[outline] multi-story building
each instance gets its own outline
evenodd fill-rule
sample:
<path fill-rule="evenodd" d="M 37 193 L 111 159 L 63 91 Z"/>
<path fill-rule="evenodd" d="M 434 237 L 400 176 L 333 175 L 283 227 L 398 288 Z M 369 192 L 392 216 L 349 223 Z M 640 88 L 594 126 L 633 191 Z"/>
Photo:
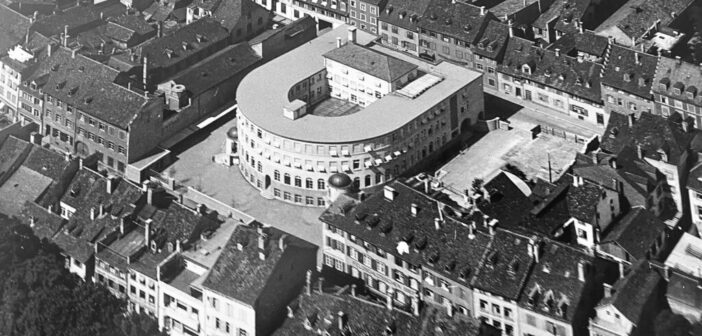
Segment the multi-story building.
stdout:
<path fill-rule="evenodd" d="M 555 113 L 559 113 L 603 127 L 608 119 L 604 110 L 601 95 L 600 75 L 603 65 L 579 59 L 562 53 L 558 50 L 545 50 L 532 45 L 529 41 L 514 36 L 508 43 L 503 62 L 498 69 L 501 75 L 501 91 L 508 95 L 513 96 L 545 106 Z"/>
<path fill-rule="evenodd" d="M 607 128 L 602 137 L 601 149 L 609 153 L 617 154 L 625 150 L 635 151 L 637 157 L 657 169 L 660 174 L 665 177 L 665 185 L 662 192 L 669 200 L 664 200 L 662 211 L 669 213 L 662 217 L 670 228 L 677 226 L 679 219 L 688 212 L 689 201 L 687 193 L 684 189 L 687 184 L 688 175 L 692 162 L 692 152 L 699 149 L 692 148 L 692 140 L 696 134 L 694 128 L 690 126 L 688 122 L 676 122 L 658 115 L 644 113 L 637 119 L 633 115 L 625 116 L 614 112 L 610 117 Z"/>
<path fill-rule="evenodd" d="M 601 18 L 607 15 L 603 13 L 611 12 L 616 9 L 615 5 L 607 1 L 597 0 L 580 1 L 576 0 L 565 0 L 561 1 L 551 1 L 548 9 L 542 12 L 531 25 L 533 29 L 533 34 L 536 39 L 542 39 L 548 43 L 552 43 L 567 34 L 577 32 L 582 29 L 594 29 L 599 23 Z"/>
<path fill-rule="evenodd" d="M 689 207 L 690 219 L 692 223 L 696 228 L 698 232 L 702 232 L 702 165 L 698 162 L 695 166 L 691 168 L 686 185 L 686 191 L 689 202 Z"/>
<path fill-rule="evenodd" d="M 364 1 L 360 0 L 354 0 L 349 3 L 349 9 L 348 22 L 351 26 L 355 26 L 364 31 L 378 36 L 378 19 L 381 13 L 385 8 L 387 0 L 368 0 Z"/>
<path fill-rule="evenodd" d="M 702 280 L 702 259 L 699 258 L 702 252 L 702 239 L 688 233 L 684 233 L 665 261 L 667 286 L 666 296 L 668 304 L 673 312 L 683 316 L 691 323 L 698 323 L 702 318 L 702 301 L 699 300 L 702 296 L 702 289 L 697 284 Z"/>
<path fill-rule="evenodd" d="M 397 49 L 419 57 L 419 37 L 418 30 L 420 20 L 426 19 L 423 16 L 431 0 L 406 1 L 402 0 L 389 0 L 385 6 L 385 10 L 381 12 L 378 19 L 379 31 L 381 38 L 381 43 L 391 48 Z"/>
<path fill-rule="evenodd" d="M 521 335 L 560 335 L 564 336 L 581 335 L 587 335 L 589 313 L 596 302 L 594 288 L 596 274 L 593 256 L 579 249 L 567 245 L 549 241 L 543 245 L 542 249 L 537 248 L 537 253 L 542 253 L 537 259 L 538 263 L 534 267 L 518 301 L 519 309 L 518 317 Z"/>
<path fill-rule="evenodd" d="M 248 225 L 239 225 L 225 244 L 218 260 L 202 283 L 205 321 L 205 335 L 269 335 L 279 326 L 286 311 L 286 306 L 298 295 L 305 284 L 306 272 L 315 265 L 317 248 L 314 246 L 275 228 L 263 227 L 259 222 Z"/>
<path fill-rule="evenodd" d="M 496 19 L 493 15 L 486 11 L 484 7 L 477 7 L 471 4 L 460 2 L 451 2 L 439 0 L 432 0 L 429 4 L 422 18 L 418 23 L 419 41 L 419 56 L 431 60 L 450 60 L 474 69 L 474 58 L 471 46 L 477 45 L 489 21 Z M 497 41 L 490 41 L 491 45 L 485 43 L 485 47 L 495 48 Z"/>
<path fill-rule="evenodd" d="M 658 60 L 655 56 L 617 45 L 613 44 L 610 48 L 607 61 L 604 68 L 601 82 L 602 88 L 602 98 L 604 102 L 606 111 L 628 115 L 633 113 L 637 117 L 642 113 L 653 113 L 654 108 L 653 97 L 651 90 Z"/>
<path fill-rule="evenodd" d="M 289 305 L 284 324 L 273 333 L 274 336 L 310 336 L 317 335 L 318 330 L 323 329 L 325 333 L 335 334 L 355 333 L 365 335 L 380 335 L 385 334 L 426 336 L 439 334 L 447 336 L 458 336 L 497 335 L 497 333 L 463 319 L 455 319 L 452 312 L 439 308 L 429 306 L 420 311 L 419 309 L 410 314 L 395 309 L 390 305 L 370 301 L 368 297 L 357 295 L 354 287 L 347 287 L 334 293 L 325 292 L 321 278 L 316 281 L 318 289 L 312 290 L 313 280 L 309 277 L 305 292 Z"/>
<path fill-rule="evenodd" d="M 678 114 L 682 120 L 688 122 L 690 127 L 702 128 L 702 115 L 702 96 L 698 90 L 702 89 L 702 75 L 700 72 L 700 66 L 682 61 L 679 57 L 675 59 L 664 57 L 659 57 L 657 67 L 653 79 L 652 88 L 653 98 L 655 106 L 653 113 L 665 117 Z"/>
<path fill-rule="evenodd" d="M 260 33 L 267 28 L 270 23 L 272 16 L 269 11 L 252 0 L 197 0 L 188 5 L 186 15 L 186 24 L 190 24 L 195 21 L 205 17 L 210 17 L 217 21 L 222 23 L 222 26 L 230 32 L 234 42 L 247 40 Z"/>
<path fill-rule="evenodd" d="M 313 206 L 325 206 L 327 201 L 326 182 L 330 175 L 339 172 L 347 173 L 353 183 L 341 186 L 364 190 L 383 184 L 439 150 L 442 146 L 458 138 L 475 123 L 483 108 L 482 87 L 479 74 L 445 62 L 433 67 L 426 63 L 414 61 L 412 65 L 365 45 L 373 38 L 364 32 L 349 31 L 350 42 L 358 46 L 343 46 L 342 39 L 347 30 L 343 26 L 252 71 L 242 82 L 237 92 L 239 112 L 237 125 L 239 145 L 240 169 L 247 179 L 265 194 L 288 202 Z M 335 65 L 325 67 L 323 55 L 333 50 L 335 46 L 351 52 L 331 59 Z M 401 84 L 388 94 L 382 95 L 393 87 L 382 87 L 399 78 Z M 416 67 L 424 74 L 410 81 L 408 77 Z M 342 100 L 341 91 L 349 94 L 348 100 Z M 338 96 L 329 96 L 329 85 Z M 377 64 L 364 63 L 372 58 Z M 339 104 L 340 108 L 332 108 L 330 104 Z M 349 77 L 351 72 L 358 75 L 354 78 Z M 278 79 L 271 84 L 270 78 Z"/>
<path fill-rule="evenodd" d="M 651 268 L 648 261 L 642 261 L 635 265 L 629 273 L 615 283 L 613 287 L 605 286 L 604 297 L 595 308 L 596 315 L 589 322 L 589 334 L 595 336 L 628 336 L 649 335 L 654 326 L 653 322 L 657 312 L 661 305 L 664 281 L 656 269 Z"/>
<path fill-rule="evenodd" d="M 666 248 L 667 238 L 669 234 L 668 228 L 662 220 L 658 218 L 651 212 L 641 207 L 637 207 L 629 211 L 608 230 L 602 232 L 597 247 L 597 252 L 599 256 L 628 266 L 642 260 L 656 260 L 659 256 Z"/>
<path fill-rule="evenodd" d="M 472 282 L 478 270 L 482 256 L 491 243 L 493 236 L 477 229 L 485 220 L 481 217 L 481 224 L 471 221 L 461 222 L 450 215 L 453 210 L 425 193 L 401 182 L 395 182 L 385 186 L 383 192 L 374 194 L 358 204 L 350 203 L 348 198 L 341 197 L 326 210 L 319 219 L 324 223 L 323 263 L 326 267 L 349 274 L 364 281 L 368 290 L 376 296 L 392 301 L 392 304 L 408 311 L 418 309 L 420 299 L 427 305 L 440 307 L 465 318 L 474 317 Z M 418 180 L 407 181 L 425 189 L 425 183 Z"/>
<path fill-rule="evenodd" d="M 2 84 L 2 77 L 8 78 L 5 82 L 6 85 L 4 89 L 0 89 L 0 96 L 4 90 L 6 95 L 14 87 L 17 99 L 15 121 L 21 121 L 23 125 L 30 123 L 35 123 L 41 129 L 43 122 L 43 96 L 38 89 L 34 74 L 40 70 L 45 59 L 50 56 L 50 41 L 46 38 L 38 33 L 31 33 L 23 43 L 16 46 L 9 51 L 7 55 L 0 58 L 2 64 L 1 68 L 5 69 L 5 74 L 0 74 L 0 87 Z M 9 71 L 14 72 L 17 81 L 13 83 Z"/>
<path fill-rule="evenodd" d="M 552 50 L 558 50 L 562 53 L 574 57 L 579 61 L 587 61 L 600 64 L 604 64 L 612 40 L 595 34 L 588 30 L 584 30 L 581 25 L 579 30 L 575 32 L 565 34 L 560 38 L 547 46 L 546 48 Z"/>
<path fill-rule="evenodd" d="M 348 21 L 349 10 L 351 9 L 352 2 L 348 0 L 291 0 L 292 7 L 288 10 L 288 18 L 297 19 L 307 15 L 313 17 L 317 22 L 317 26 L 319 31 L 330 28 L 336 28 L 344 24 Z"/>
<path fill-rule="evenodd" d="M 148 23 L 141 15 L 131 15 L 127 14 L 113 18 L 105 25 L 105 35 L 110 38 L 114 45 L 121 49 L 132 48 L 154 37 L 161 37 L 156 35 L 161 32 Z"/>
<path fill-rule="evenodd" d="M 484 89 L 499 90 L 498 66 L 502 61 L 509 37 L 514 36 L 514 27 L 511 21 L 506 24 L 495 20 L 489 20 L 482 34 L 480 35 L 476 44 L 471 46 L 473 57 L 473 65 L 474 69 L 482 72 Z"/>

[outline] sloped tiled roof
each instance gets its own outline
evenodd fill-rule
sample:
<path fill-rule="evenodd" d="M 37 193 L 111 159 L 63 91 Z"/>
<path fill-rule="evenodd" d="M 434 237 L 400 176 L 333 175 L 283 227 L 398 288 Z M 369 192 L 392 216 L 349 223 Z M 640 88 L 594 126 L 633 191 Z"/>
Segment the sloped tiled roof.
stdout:
<path fill-rule="evenodd" d="M 557 40 L 547 48 L 554 51 L 557 47 L 562 52 L 576 57 L 577 52 L 581 52 L 599 57 L 604 57 L 609 45 L 608 38 L 594 34 L 593 32 L 584 30 L 583 32 L 575 32 L 566 34 Z"/>
<path fill-rule="evenodd" d="M 336 48 L 324 54 L 325 57 L 370 75 L 386 81 L 393 82 L 408 73 L 417 68 L 417 65 L 402 60 L 359 45 L 355 43 L 348 43 L 338 48 Z"/>
<path fill-rule="evenodd" d="M 586 282 L 590 276 L 587 272 L 592 270 L 594 257 L 580 249 L 548 240 L 544 245 L 539 263 L 535 265 L 519 301 L 519 306 L 571 324 L 578 310 L 583 296 L 589 294 L 585 292 Z M 583 279 L 579 279 L 579 263 L 583 268 Z M 549 299 L 554 300 L 549 303 Z M 561 304 L 565 304 L 565 308 Z"/>
<path fill-rule="evenodd" d="M 20 42 L 24 37 L 30 25 L 29 19 L 17 12 L 11 9 L 4 4 L 0 4 L 0 55 L 4 55 L 7 51 Z"/>
<path fill-rule="evenodd" d="M 682 14 L 695 0 L 630 0 L 624 4 L 597 28 L 598 31 L 607 31 L 616 27 L 629 37 L 638 39 L 659 20 L 662 27 L 668 26 L 674 19 L 671 14 L 675 12 L 677 17 Z"/>
<path fill-rule="evenodd" d="M 43 89 L 47 94 L 73 106 L 77 109 L 105 122 L 123 129 L 127 129 L 133 119 L 141 110 L 142 106 L 148 101 L 144 96 L 113 83 L 119 74 L 118 71 L 79 54 L 73 58 L 70 52 L 63 49 L 55 50 L 56 55 L 47 61 L 51 63 L 48 80 Z"/>
<path fill-rule="evenodd" d="M 654 270 L 650 269 L 649 261 L 644 260 L 633 266 L 631 272 L 617 282 L 613 287 L 614 293 L 610 297 L 602 299 L 598 306 L 612 305 L 626 317 L 630 321 L 636 324 L 641 318 L 646 301 L 653 295 L 655 295 L 655 291 L 662 281 L 662 277 Z"/>
<path fill-rule="evenodd" d="M 534 259 L 529 255 L 528 248 L 530 239 L 525 236 L 516 234 L 505 230 L 497 229 L 474 277 L 472 282 L 472 286 L 481 290 L 497 295 L 501 296 L 509 300 L 517 300 L 522 292 L 528 278 Z"/>
<path fill-rule="evenodd" d="M 602 84 L 648 99 L 652 99 L 651 90 L 658 61 L 658 57 L 627 48 L 619 45 L 613 44 L 610 49 L 608 61 L 603 72 Z"/>
<path fill-rule="evenodd" d="M 520 38 L 511 38 L 508 43 L 503 62 L 500 67 L 501 71 L 514 77 L 527 79 L 592 102 L 601 103 L 601 97 L 600 74 L 602 70 L 602 65 L 587 61 L 580 62 L 575 58 L 565 54 L 528 45 L 529 43 Z M 530 74 L 522 71 L 526 64 L 530 69 Z"/>
<path fill-rule="evenodd" d="M 658 65 L 653 79 L 652 88 L 653 93 L 658 93 L 667 96 L 673 97 L 684 102 L 702 106 L 702 66 L 666 57 L 658 57 Z M 675 93 L 675 89 L 680 89 L 680 94 Z"/>
<path fill-rule="evenodd" d="M 68 26 L 69 33 L 73 34 L 87 29 L 95 23 L 114 16 L 120 15 L 126 11 L 126 6 L 119 2 L 120 1 L 107 1 L 94 5 L 93 4 L 76 6 L 70 8 L 62 12 L 41 18 L 32 25 L 32 29 L 48 37 L 60 34 L 64 31 L 64 27 Z"/>
<path fill-rule="evenodd" d="M 238 24 L 241 17 L 260 8 L 256 3 L 250 0 L 195 0 L 187 7 L 195 7 L 200 8 L 206 11 L 211 11 L 213 18 L 222 23 L 222 24 L 227 30 L 231 30 Z"/>
<path fill-rule="evenodd" d="M 642 208 L 634 208 L 618 221 L 611 226 L 609 231 L 605 232 L 601 240 L 601 244 L 610 243 L 615 243 L 619 245 L 637 260 L 645 259 L 650 248 L 666 229 L 666 224 L 656 217 L 649 211 Z"/>
<path fill-rule="evenodd" d="M 351 234 L 385 252 L 416 266 L 422 266 L 434 270 L 455 281 L 468 283 L 477 270 L 484 251 L 492 237 L 481 231 L 475 230 L 472 239 L 468 228 L 470 217 L 464 223 L 448 215 L 451 211 L 432 198 L 400 182 L 390 184 L 395 190 L 395 195 L 392 201 L 387 200 L 382 193 L 376 193 L 357 205 L 343 201 L 336 202 L 320 215 L 320 220 Z M 398 252 L 399 242 L 405 242 L 410 248 L 405 252 Z M 411 214 L 412 203 L 419 209 L 416 215 Z M 437 230 L 435 219 L 445 218 Z"/>
<path fill-rule="evenodd" d="M 65 219 L 54 213 L 49 211 L 35 203 L 36 202 L 27 201 L 18 216 L 22 223 L 30 226 L 33 218 L 34 224 L 33 231 L 37 237 L 51 239 L 54 235 L 60 231 L 65 223 Z"/>
<path fill-rule="evenodd" d="M 691 127 L 689 132 L 684 132 L 680 124 L 660 116 L 647 113 L 642 113 L 637 121 L 636 119 L 630 128 L 628 117 L 617 113 L 611 113 L 608 124 L 601 141 L 601 148 L 607 152 L 616 154 L 620 152 L 626 147 L 641 148 L 644 156 L 656 160 L 661 160 L 660 149 L 665 152 L 669 163 L 677 165 L 681 157 L 688 149 L 696 133 Z"/>
<path fill-rule="evenodd" d="M 453 2 L 442 0 L 432 0 L 426 10 L 422 19 L 419 23 L 419 28 L 434 32 L 439 33 L 443 36 L 450 36 L 470 44 L 474 44 L 485 28 L 488 22 L 495 19 L 492 14 L 487 14 L 481 15 L 481 9 L 471 4 L 460 2 Z"/>
<path fill-rule="evenodd" d="M 401 0 L 389 0 L 386 5 L 384 10 L 379 15 L 379 21 L 388 23 L 414 32 L 418 27 L 419 22 L 428 18 L 423 17 L 427 8 L 432 0 L 415 0 L 411 1 Z"/>
<path fill-rule="evenodd" d="M 474 53 L 482 56 L 491 59 L 501 62 L 503 53 L 506 47 L 509 35 L 509 29 L 507 25 L 496 20 L 489 20 L 484 31 L 478 38 L 475 45 L 470 48 Z"/>
<path fill-rule="evenodd" d="M 145 21 L 142 16 L 132 15 L 122 15 L 110 20 L 107 25 L 105 34 L 109 37 L 119 41 L 127 42 L 134 34 L 142 36 L 153 33 L 155 32 L 155 28 Z"/>

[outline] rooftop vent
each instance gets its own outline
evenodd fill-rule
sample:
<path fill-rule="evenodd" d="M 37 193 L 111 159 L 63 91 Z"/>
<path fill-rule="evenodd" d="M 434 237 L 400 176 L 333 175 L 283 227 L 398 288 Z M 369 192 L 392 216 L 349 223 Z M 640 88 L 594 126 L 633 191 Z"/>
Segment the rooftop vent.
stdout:
<path fill-rule="evenodd" d="M 422 250 L 426 247 L 427 243 L 427 238 L 424 236 L 417 238 L 416 241 L 414 243 L 415 248 L 418 250 Z"/>

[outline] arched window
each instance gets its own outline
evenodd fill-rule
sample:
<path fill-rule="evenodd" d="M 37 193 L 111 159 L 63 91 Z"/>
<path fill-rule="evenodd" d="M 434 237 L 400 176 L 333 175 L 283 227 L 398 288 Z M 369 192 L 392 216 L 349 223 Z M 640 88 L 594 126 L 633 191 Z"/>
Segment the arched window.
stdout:
<path fill-rule="evenodd" d="M 298 176 L 296 176 L 294 180 L 294 185 L 297 187 L 302 187 L 302 181 L 300 177 Z"/>
<path fill-rule="evenodd" d="M 367 187 L 371 185 L 371 177 L 370 175 L 366 175 L 365 178 L 365 186 Z"/>
<path fill-rule="evenodd" d="M 321 190 L 325 189 L 325 180 L 323 179 L 318 179 L 317 184 L 317 188 Z"/>
<path fill-rule="evenodd" d="M 312 179 L 311 178 L 307 178 L 306 181 L 306 185 L 304 186 L 308 189 L 313 189 L 314 187 L 314 183 Z"/>
<path fill-rule="evenodd" d="M 279 181 L 280 181 L 280 172 L 277 170 L 275 170 L 274 173 L 274 180 Z"/>
<path fill-rule="evenodd" d="M 289 174 L 287 173 L 285 173 L 284 176 L 284 184 L 290 185 L 291 183 L 291 178 Z"/>

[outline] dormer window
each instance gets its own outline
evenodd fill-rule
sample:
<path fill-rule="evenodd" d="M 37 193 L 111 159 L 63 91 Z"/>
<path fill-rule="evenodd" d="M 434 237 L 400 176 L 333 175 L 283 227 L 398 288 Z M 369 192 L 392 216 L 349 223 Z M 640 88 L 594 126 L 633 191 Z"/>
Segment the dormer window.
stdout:
<path fill-rule="evenodd" d="M 638 85 L 640 86 L 644 86 L 646 85 L 646 81 L 643 77 L 639 77 L 638 81 Z"/>
<path fill-rule="evenodd" d="M 624 81 L 626 82 L 630 82 L 631 80 L 631 75 L 629 73 L 625 73 L 623 76 Z"/>
<path fill-rule="evenodd" d="M 470 274 L 470 268 L 471 267 L 467 266 L 463 268 L 462 268 L 459 274 L 459 279 L 465 282 Z"/>
<path fill-rule="evenodd" d="M 544 298 L 544 305 L 543 310 L 546 311 L 552 311 L 555 307 L 555 302 L 553 292 L 549 290 L 546 294 Z"/>
<path fill-rule="evenodd" d="M 674 94 L 679 95 L 681 94 L 684 87 L 684 84 L 680 82 L 678 82 L 674 84 L 673 88 L 673 92 Z"/>
<path fill-rule="evenodd" d="M 668 90 L 668 85 L 669 87 L 670 82 L 669 78 L 662 78 L 659 82 L 659 90 L 666 91 Z"/>
<path fill-rule="evenodd" d="M 519 262 L 517 259 L 513 259 L 509 264 L 507 269 L 507 273 L 511 276 L 514 276 L 517 272 L 519 269 Z"/>
<path fill-rule="evenodd" d="M 557 315 L 559 315 L 561 317 L 565 317 L 565 316 L 567 313 L 568 307 L 569 305 L 567 299 L 564 297 L 563 296 L 560 300 L 560 301 L 557 306 Z"/>
<path fill-rule="evenodd" d="M 522 65 L 522 72 L 526 73 L 527 74 L 531 74 L 532 72 L 532 70 L 530 66 L 526 64 Z"/>
<path fill-rule="evenodd" d="M 439 256 L 440 256 L 438 251 L 436 250 L 435 250 L 428 256 L 427 260 L 430 264 L 434 264 L 439 260 Z"/>
<path fill-rule="evenodd" d="M 660 157 L 661 161 L 666 162 L 668 162 L 667 154 L 666 151 L 661 148 L 661 149 L 658 150 L 658 153 Z"/>
<path fill-rule="evenodd" d="M 697 89 L 693 86 L 689 86 L 685 91 L 686 91 L 686 95 L 688 99 L 692 99 L 691 100 L 695 98 Z"/>
<path fill-rule="evenodd" d="M 532 307 L 534 307 L 539 298 L 540 294 L 540 289 L 538 285 L 535 285 L 531 290 L 528 295 L 528 304 Z"/>
<path fill-rule="evenodd" d="M 583 81 L 581 77 L 578 77 L 576 80 L 575 84 L 578 85 L 582 85 L 583 83 Z"/>
<path fill-rule="evenodd" d="M 497 264 L 498 258 L 498 254 L 496 250 L 493 250 L 488 254 L 486 262 L 486 266 L 493 268 Z"/>
<path fill-rule="evenodd" d="M 456 263 L 457 262 L 453 259 L 452 259 L 444 266 L 444 270 L 447 272 L 451 272 L 455 269 Z"/>

